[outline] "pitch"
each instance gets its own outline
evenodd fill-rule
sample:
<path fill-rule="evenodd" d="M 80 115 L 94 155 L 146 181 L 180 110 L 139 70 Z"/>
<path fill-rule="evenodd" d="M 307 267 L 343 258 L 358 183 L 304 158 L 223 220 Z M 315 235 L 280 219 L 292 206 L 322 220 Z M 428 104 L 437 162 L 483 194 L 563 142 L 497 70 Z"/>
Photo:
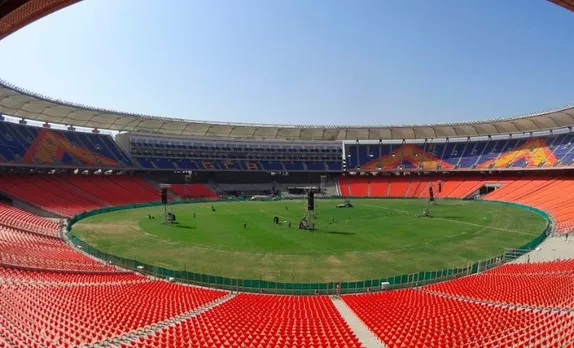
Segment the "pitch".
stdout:
<path fill-rule="evenodd" d="M 147 263 L 173 269 L 186 269 L 191 271 L 230 277 L 300 282 L 317 281 L 345 281 L 369 279 L 422 271 L 464 266 L 470 262 L 488 258 L 501 253 L 507 248 L 515 248 L 531 240 L 544 230 L 547 221 L 535 214 L 519 208 L 484 202 L 458 201 L 440 201 L 432 209 L 433 218 L 415 217 L 427 207 L 426 200 L 378 199 L 355 199 L 352 208 L 336 208 L 342 200 L 316 200 L 317 219 L 315 232 L 297 229 L 304 207 L 304 201 L 228 202 L 200 203 L 171 206 L 171 211 L 177 216 L 177 224 L 161 225 L 161 206 L 112 212 L 84 219 L 74 226 L 73 233 L 81 239 L 103 251 Z M 272 223 L 275 216 L 279 217 L 279 224 Z M 156 218 L 150 221 L 149 214 Z"/>

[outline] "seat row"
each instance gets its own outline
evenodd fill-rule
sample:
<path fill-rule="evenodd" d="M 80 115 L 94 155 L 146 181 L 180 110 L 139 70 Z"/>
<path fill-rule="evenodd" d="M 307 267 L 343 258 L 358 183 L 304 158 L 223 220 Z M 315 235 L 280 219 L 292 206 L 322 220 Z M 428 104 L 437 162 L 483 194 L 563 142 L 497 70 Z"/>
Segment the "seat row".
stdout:
<path fill-rule="evenodd" d="M 1 203 L 0 204 L 0 216 L 2 216 L 1 224 L 5 226 L 31 231 L 44 234 L 51 236 L 59 236 L 59 225 L 55 222 L 38 216 L 17 208 Z"/>
<path fill-rule="evenodd" d="M 6 265 L 55 270 L 78 271 L 116 272 L 119 270 L 114 267 L 92 259 L 82 254 L 77 252 L 67 245 L 63 240 L 22 231 L 6 227 L 0 226 L 0 262 Z"/>
<path fill-rule="evenodd" d="M 44 270 L 40 270 L 20 269 L 8 267 L 0 267 L 0 282 L 35 284 L 42 284 L 46 283 L 51 284 L 74 285 L 97 284 L 111 284 L 141 282 L 149 281 L 149 278 L 131 272 L 121 273 L 107 273 L 103 274 L 95 273 L 83 273 L 64 272 Z"/>

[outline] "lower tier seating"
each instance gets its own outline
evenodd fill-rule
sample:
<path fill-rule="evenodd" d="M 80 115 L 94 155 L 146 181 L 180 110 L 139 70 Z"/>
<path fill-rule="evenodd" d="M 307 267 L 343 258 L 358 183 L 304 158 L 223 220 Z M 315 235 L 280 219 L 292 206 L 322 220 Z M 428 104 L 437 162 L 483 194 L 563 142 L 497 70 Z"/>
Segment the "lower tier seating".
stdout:
<path fill-rule="evenodd" d="M 159 190 L 141 178 L 125 176 L 84 176 L 80 175 L 68 176 L 41 176 L 37 175 L 29 176 L 3 175 L 0 179 L 0 192 L 10 197 L 24 201 L 59 216 L 71 217 L 79 213 L 104 207 L 159 201 L 160 197 Z"/>
<path fill-rule="evenodd" d="M 69 347 L 93 344 L 171 319 L 222 299 L 229 292 L 174 284 L 120 271 L 115 267 L 92 259 L 76 251 L 57 238 L 53 223 L 5 205 L 0 205 L 0 293 L 0 347 Z M 342 296 L 345 302 L 375 335 L 389 347 L 574 347 L 574 259 L 530 264 L 507 264 L 480 274 L 415 289 Z M 133 347 L 361 347 L 359 341 L 327 296 L 292 296 L 241 294 L 183 321 L 152 331 L 125 346 Z M 79 207 L 66 204 L 112 205 L 134 199 L 150 200 L 155 193 L 143 180 L 130 184 L 103 177 L 97 183 L 78 177 L 65 183 L 45 179 L 45 204 L 49 203 L 48 194 L 56 194 L 60 190 L 77 190 L 57 203 L 56 210 L 72 213 Z M 546 209 L 565 227 L 570 220 L 573 209 L 567 197 L 574 180 L 553 178 L 543 180 L 512 178 L 490 178 L 502 186 L 486 197 L 490 199 L 514 201 Z M 375 194 L 411 197 L 426 197 L 429 186 L 437 187 L 438 181 L 419 177 L 411 181 L 394 182 L 365 178 L 351 184 L 352 178 L 345 179 L 346 192 L 367 195 Z M 441 181 L 443 197 L 458 196 L 477 189 L 484 182 L 479 180 L 455 179 Z M 128 193 L 114 195 L 119 185 Z M 105 192 L 96 192 L 101 182 Z M 133 180 L 127 177 L 117 180 Z"/>
<path fill-rule="evenodd" d="M 94 260 L 84 255 L 77 252 L 67 245 L 63 240 L 56 238 L 44 236 L 0 226 L 0 262 L 5 265 L 56 270 L 79 271 L 118 272 L 116 268 Z"/>
<path fill-rule="evenodd" d="M 546 176 L 542 177 L 492 176 L 483 177 L 477 176 L 468 177 L 456 176 L 435 176 L 429 177 L 413 175 L 400 177 L 378 176 L 340 176 L 338 183 L 342 196 L 349 197 L 383 197 L 406 198 L 429 198 L 431 186 L 436 198 L 454 198 L 463 199 L 476 192 L 483 186 L 488 185 L 496 187 L 494 191 L 482 197 L 484 199 L 519 203 L 537 208 L 548 213 L 554 218 L 556 230 L 559 233 L 574 231 L 574 204 L 570 198 L 574 195 L 574 178 Z"/>
<path fill-rule="evenodd" d="M 149 335 L 144 340 L 132 342 L 131 347 L 179 347 L 183 346 L 204 347 L 360 347 L 360 343 L 337 311 L 332 302 L 327 296 L 314 296 L 310 297 L 240 294 L 234 298 L 197 316 Z"/>
<path fill-rule="evenodd" d="M 218 195 L 210 189 L 207 185 L 201 184 L 171 184 L 170 190 L 176 194 L 180 197 L 186 199 L 217 199 Z"/>
<path fill-rule="evenodd" d="M 574 259 L 569 259 L 567 260 L 553 261 L 534 263 L 527 263 L 505 264 L 487 271 L 485 274 L 497 274 L 512 275 L 535 274 L 574 274 Z"/>
<path fill-rule="evenodd" d="M 92 343 L 123 334 L 142 327 L 165 320 L 207 304 L 225 295 L 227 292 L 185 286 L 159 281 L 148 281 L 134 284 L 90 285 L 75 286 L 31 285 L 11 285 L 6 283 L 0 284 L 0 336 L 9 342 L 8 346 L 37 347 L 69 347 Z"/>
<path fill-rule="evenodd" d="M 382 197 L 405 198 L 424 198 L 429 197 L 429 188 L 432 187 L 434 193 L 437 197 L 444 198 L 464 198 L 479 189 L 485 181 L 481 179 L 477 179 L 460 177 L 428 177 L 416 175 L 410 176 L 394 177 L 384 176 L 341 176 L 338 182 L 342 197 Z M 488 182 L 497 182 L 498 178 L 491 177 Z"/>
<path fill-rule="evenodd" d="M 574 230 L 574 202 L 570 199 L 574 194 L 574 179 L 568 178 L 551 177 L 540 179 L 530 179 L 526 178 L 506 181 L 501 188 L 487 195 L 484 199 L 515 202 L 535 207 L 545 211 L 555 218 L 556 229 L 559 233 L 564 232 L 569 232 Z"/>
<path fill-rule="evenodd" d="M 424 290 L 451 295 L 464 298 L 531 307 L 543 307 L 561 309 L 574 308 L 574 275 L 550 274 L 520 274 L 514 275 L 490 273 L 474 275 L 446 282 L 426 286 Z"/>
<path fill-rule="evenodd" d="M 53 221 L 39 217 L 35 215 L 8 205 L 0 203 L 0 215 L 2 218 L 0 224 L 7 227 L 11 227 L 17 229 L 22 229 L 52 236 L 59 236 L 59 224 Z"/>
<path fill-rule="evenodd" d="M 553 311 L 534 311 L 497 305 L 470 302 L 409 289 L 379 293 L 343 296 L 343 299 L 365 324 L 389 347 L 539 347 L 555 347 L 562 346 L 574 339 L 574 317 L 567 312 Z"/>
<path fill-rule="evenodd" d="M 144 282 L 149 281 L 149 278 L 131 272 L 121 273 L 92 274 L 86 273 L 60 272 L 56 271 L 21 269 L 6 267 L 0 267 L 0 282 L 34 284 L 68 284 L 72 285 L 79 284 L 98 284 L 102 285 L 109 284 L 116 284 L 140 282 Z"/>

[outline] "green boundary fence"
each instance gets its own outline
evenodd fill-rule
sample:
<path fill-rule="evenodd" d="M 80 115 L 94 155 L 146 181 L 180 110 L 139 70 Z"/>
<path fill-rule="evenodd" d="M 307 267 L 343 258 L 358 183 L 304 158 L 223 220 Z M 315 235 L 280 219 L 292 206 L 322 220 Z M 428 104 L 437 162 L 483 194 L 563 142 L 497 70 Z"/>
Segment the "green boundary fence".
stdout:
<path fill-rule="evenodd" d="M 103 252 L 81 240 L 71 233 L 72 226 L 77 222 L 88 217 L 108 212 L 145 207 L 160 206 L 160 202 L 137 204 L 99 209 L 79 214 L 71 219 L 67 227 L 67 237 L 74 245 L 89 254 L 114 265 L 159 278 L 172 278 L 176 281 L 196 285 L 237 291 L 279 294 L 311 295 L 316 294 L 335 294 L 337 283 L 333 282 L 312 283 L 282 282 L 269 281 L 260 279 L 239 279 L 199 273 L 183 270 L 173 270 L 143 263 L 135 259 L 129 259 Z M 504 253 L 485 260 L 467 264 L 461 267 L 430 271 L 425 271 L 382 278 L 348 282 L 341 282 L 339 293 L 344 294 L 414 287 L 476 273 L 486 270 L 517 258 L 537 247 L 551 232 L 551 220 L 547 213 L 538 209 L 520 204 L 494 201 L 479 201 L 517 207 L 531 211 L 545 218 L 547 222 L 545 230 L 538 236 L 529 242 L 515 249 L 507 249 Z M 171 204 L 184 204 L 202 202 L 206 201 L 178 201 Z M 234 201 L 240 200 L 221 200 L 217 202 Z M 359 199 L 373 199 L 367 197 Z"/>

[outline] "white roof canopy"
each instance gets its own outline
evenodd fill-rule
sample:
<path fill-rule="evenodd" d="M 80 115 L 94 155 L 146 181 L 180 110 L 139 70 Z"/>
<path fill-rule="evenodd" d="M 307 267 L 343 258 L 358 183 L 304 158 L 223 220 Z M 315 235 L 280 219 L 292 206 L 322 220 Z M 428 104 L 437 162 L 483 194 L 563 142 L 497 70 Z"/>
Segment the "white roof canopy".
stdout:
<path fill-rule="evenodd" d="M 157 133 L 169 135 L 205 137 L 216 137 L 256 139 L 325 140 L 349 140 L 410 139 L 471 137 L 515 133 L 525 133 L 543 131 L 574 126 L 574 106 L 541 113 L 510 118 L 451 123 L 420 125 L 331 126 L 281 125 L 209 122 L 141 115 L 102 109 L 56 100 L 27 91 L 0 80 L 0 113 L 6 115 L 32 120 L 82 127 L 134 132 Z"/>

